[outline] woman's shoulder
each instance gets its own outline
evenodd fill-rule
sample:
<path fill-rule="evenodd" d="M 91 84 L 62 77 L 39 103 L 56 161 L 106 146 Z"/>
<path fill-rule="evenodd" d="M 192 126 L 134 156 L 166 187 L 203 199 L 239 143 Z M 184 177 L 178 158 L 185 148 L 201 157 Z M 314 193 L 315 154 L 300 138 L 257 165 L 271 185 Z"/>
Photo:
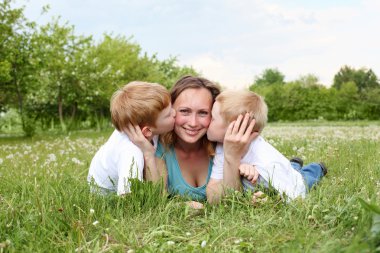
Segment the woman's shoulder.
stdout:
<path fill-rule="evenodd" d="M 155 156 L 162 159 L 163 159 L 168 156 L 170 157 L 174 151 L 173 150 L 173 146 L 171 145 L 167 146 L 165 145 L 160 141 L 158 141 Z"/>

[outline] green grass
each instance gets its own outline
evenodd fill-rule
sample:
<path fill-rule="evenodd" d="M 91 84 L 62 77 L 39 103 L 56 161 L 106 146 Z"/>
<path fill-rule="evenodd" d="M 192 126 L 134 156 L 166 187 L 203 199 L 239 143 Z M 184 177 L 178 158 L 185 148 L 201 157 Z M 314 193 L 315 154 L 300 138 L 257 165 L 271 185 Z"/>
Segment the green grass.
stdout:
<path fill-rule="evenodd" d="M 135 183 L 133 193 L 123 199 L 115 196 L 103 197 L 90 194 L 86 181 L 89 164 L 98 147 L 106 141 L 110 132 L 77 132 L 67 136 L 48 133 L 29 139 L 7 137 L 0 140 L 0 252 L 162 252 L 380 252 L 379 242 L 370 235 L 372 214 L 361 206 L 358 197 L 370 203 L 380 205 L 380 126 L 379 122 L 341 124 L 285 123 L 268 125 L 263 134 L 267 140 L 288 157 L 297 155 L 303 157 L 306 162 L 323 161 L 329 166 L 329 173 L 304 201 L 298 200 L 285 204 L 272 196 L 266 202 L 252 203 L 249 194 L 234 193 L 229 195 L 219 206 L 206 205 L 204 210 L 191 210 L 179 198 L 170 199 L 157 187 L 147 183 Z"/>

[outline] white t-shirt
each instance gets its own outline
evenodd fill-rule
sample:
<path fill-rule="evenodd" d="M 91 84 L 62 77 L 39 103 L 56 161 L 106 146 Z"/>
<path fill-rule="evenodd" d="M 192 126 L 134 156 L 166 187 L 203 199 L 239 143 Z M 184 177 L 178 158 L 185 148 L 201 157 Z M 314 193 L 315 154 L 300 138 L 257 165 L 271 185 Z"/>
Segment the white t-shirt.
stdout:
<path fill-rule="evenodd" d="M 272 145 L 265 141 L 263 137 L 259 136 L 250 144 L 249 149 L 245 155 L 241 160 L 241 163 L 255 165 L 259 173 L 259 182 L 264 184 L 265 187 L 269 184 L 277 190 L 281 194 L 285 193 L 289 199 L 293 199 L 300 196 L 304 199 L 306 192 L 306 187 L 302 175 L 291 166 L 290 161 L 277 150 Z M 212 171 L 211 178 L 219 180 L 223 179 L 223 174 L 224 152 L 222 144 L 217 144 Z"/>
<path fill-rule="evenodd" d="M 92 159 L 87 179 L 89 183 L 94 181 L 96 185 L 102 188 L 117 192 L 118 195 L 124 194 L 130 192 L 130 183 L 127 179 L 136 178 L 142 181 L 143 179 L 144 159 L 142 151 L 134 144 L 130 140 L 126 134 L 115 130 L 105 144 L 100 148 Z M 157 145 L 158 135 L 153 138 L 155 148 Z"/>

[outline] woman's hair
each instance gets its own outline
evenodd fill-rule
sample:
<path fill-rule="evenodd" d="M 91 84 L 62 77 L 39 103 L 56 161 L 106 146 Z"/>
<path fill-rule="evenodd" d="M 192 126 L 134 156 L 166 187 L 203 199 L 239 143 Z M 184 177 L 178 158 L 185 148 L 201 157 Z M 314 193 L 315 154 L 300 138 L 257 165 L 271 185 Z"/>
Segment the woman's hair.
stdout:
<path fill-rule="evenodd" d="M 259 95 L 253 92 L 246 90 L 236 91 L 228 90 L 223 92 L 217 96 L 216 101 L 220 103 L 220 114 L 224 121 L 228 124 L 237 118 L 241 114 L 250 113 L 251 118 L 255 120 L 255 125 L 253 131 L 261 132 L 263 129 L 267 121 L 268 108 L 263 98 Z"/>
<path fill-rule="evenodd" d="M 117 130 L 122 131 L 130 124 L 142 126 L 147 125 L 155 127 L 156 121 L 159 113 L 167 107 L 170 103 L 170 95 L 166 88 L 159 84 L 137 81 L 129 83 L 118 90 L 112 95 L 110 105 L 111 119 L 113 124 Z"/>
<path fill-rule="evenodd" d="M 207 89 L 210 93 L 212 97 L 212 104 L 214 103 L 215 99 L 220 93 L 220 87 L 216 84 L 204 78 L 200 77 L 194 77 L 189 75 L 181 78 L 175 83 L 170 92 L 171 96 L 171 101 L 173 105 L 176 100 L 181 93 L 187 89 L 203 89 L 201 88 Z M 162 135 L 161 140 L 166 148 L 175 143 L 177 137 L 174 131 Z M 214 154 L 214 146 L 207 138 L 206 134 L 202 137 L 201 141 L 203 145 L 208 152 L 209 156 Z"/>

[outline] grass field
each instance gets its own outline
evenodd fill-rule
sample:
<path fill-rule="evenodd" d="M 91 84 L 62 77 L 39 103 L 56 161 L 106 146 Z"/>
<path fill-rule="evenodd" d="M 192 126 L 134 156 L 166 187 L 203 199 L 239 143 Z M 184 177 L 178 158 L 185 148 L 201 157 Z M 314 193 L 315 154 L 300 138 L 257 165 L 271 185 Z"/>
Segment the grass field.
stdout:
<path fill-rule="evenodd" d="M 263 133 L 265 138 L 288 157 L 301 156 L 306 162 L 323 161 L 329 166 L 329 173 L 304 201 L 298 200 L 285 204 L 275 197 L 269 197 L 266 202 L 251 203 L 250 194 L 233 193 L 229 195 L 220 205 L 212 206 L 207 205 L 201 210 L 190 209 L 179 198 L 169 199 L 159 188 L 148 183 L 135 183 L 133 193 L 123 198 L 114 196 L 102 197 L 90 195 L 86 180 L 89 164 L 98 147 L 105 142 L 112 130 L 99 133 L 93 132 L 76 132 L 66 136 L 46 133 L 30 139 L 4 137 L 0 139 L 0 252 L 220 252 L 380 252 L 379 237 L 371 236 L 372 213 L 362 207 L 359 198 L 376 205 L 380 205 L 380 122 L 361 122 L 357 123 L 293 123 L 270 124 Z"/>

